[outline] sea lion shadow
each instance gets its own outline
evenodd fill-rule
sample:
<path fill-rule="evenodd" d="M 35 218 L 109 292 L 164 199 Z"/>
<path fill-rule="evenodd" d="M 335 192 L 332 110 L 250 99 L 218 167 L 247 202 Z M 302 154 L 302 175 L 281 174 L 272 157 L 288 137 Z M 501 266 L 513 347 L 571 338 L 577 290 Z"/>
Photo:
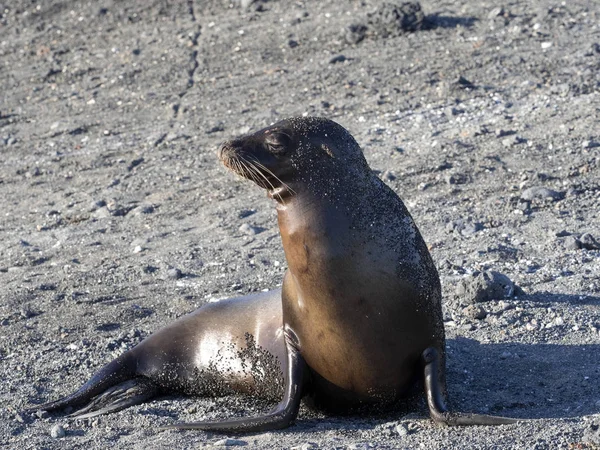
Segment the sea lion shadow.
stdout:
<path fill-rule="evenodd" d="M 448 369 L 447 376 L 451 410 L 485 413 L 526 419 L 549 418 L 572 418 L 599 413 L 597 379 L 600 372 L 600 344 L 573 345 L 569 344 L 537 344 L 505 343 L 483 344 L 473 339 L 459 337 L 447 341 L 448 355 Z"/>

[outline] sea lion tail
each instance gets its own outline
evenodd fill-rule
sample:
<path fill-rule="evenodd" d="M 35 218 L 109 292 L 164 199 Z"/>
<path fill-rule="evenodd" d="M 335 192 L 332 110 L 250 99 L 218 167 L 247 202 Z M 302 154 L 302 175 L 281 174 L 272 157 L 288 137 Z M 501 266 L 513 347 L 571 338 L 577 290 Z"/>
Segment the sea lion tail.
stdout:
<path fill-rule="evenodd" d="M 440 359 L 437 350 L 431 346 L 423 352 L 422 356 L 424 367 L 425 390 L 431 418 L 437 423 L 453 426 L 480 425 L 498 425 L 511 424 L 519 422 L 515 419 L 504 417 L 465 413 L 449 412 L 446 406 L 444 397 L 442 384 L 440 380 L 438 371 L 440 363 Z"/>
<path fill-rule="evenodd" d="M 69 415 L 69 417 L 87 418 L 106 413 L 117 411 L 136 404 L 142 403 L 157 394 L 158 388 L 155 384 L 144 378 L 135 378 L 135 362 L 131 354 L 127 352 L 106 365 L 93 375 L 90 380 L 73 393 L 56 401 L 34 406 L 25 410 L 24 413 L 33 413 L 40 410 L 47 411 L 55 411 L 70 408 L 75 408 L 85 405 L 84 407 Z"/>

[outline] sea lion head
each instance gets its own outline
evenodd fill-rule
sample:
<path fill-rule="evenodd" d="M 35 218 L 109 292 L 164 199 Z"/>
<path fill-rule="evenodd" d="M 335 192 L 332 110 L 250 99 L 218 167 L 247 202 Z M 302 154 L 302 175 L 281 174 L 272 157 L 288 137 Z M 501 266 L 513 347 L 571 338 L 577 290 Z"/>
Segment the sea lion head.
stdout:
<path fill-rule="evenodd" d="M 364 178 L 373 176 L 360 148 L 350 133 L 340 125 L 326 118 L 312 117 L 296 117 L 283 120 L 254 133 L 225 142 L 218 151 L 219 158 L 225 166 L 269 191 L 269 196 L 281 202 L 301 191 L 309 190 L 314 193 L 332 193 L 336 186 L 348 186 L 348 182 L 356 182 Z"/>

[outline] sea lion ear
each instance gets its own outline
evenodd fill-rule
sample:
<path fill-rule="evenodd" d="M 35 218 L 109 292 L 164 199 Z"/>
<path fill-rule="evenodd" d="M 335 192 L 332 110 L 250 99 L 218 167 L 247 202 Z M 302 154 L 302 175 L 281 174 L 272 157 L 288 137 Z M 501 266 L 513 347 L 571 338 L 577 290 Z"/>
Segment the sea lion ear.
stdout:
<path fill-rule="evenodd" d="M 329 157 L 334 158 L 334 155 L 331 149 L 325 144 L 321 144 L 321 147 L 324 151 Z"/>
<path fill-rule="evenodd" d="M 292 144 L 292 139 L 290 135 L 283 131 L 275 129 L 277 130 L 269 130 L 265 133 L 264 140 L 265 144 L 272 153 L 280 154 L 285 152 L 289 149 Z"/>

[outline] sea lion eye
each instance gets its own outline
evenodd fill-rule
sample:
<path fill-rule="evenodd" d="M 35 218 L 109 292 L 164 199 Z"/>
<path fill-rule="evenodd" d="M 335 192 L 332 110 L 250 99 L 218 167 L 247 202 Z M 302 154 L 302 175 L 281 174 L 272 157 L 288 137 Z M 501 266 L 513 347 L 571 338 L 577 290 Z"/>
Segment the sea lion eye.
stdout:
<path fill-rule="evenodd" d="M 291 143 L 291 138 L 288 134 L 281 131 L 274 130 L 265 134 L 264 142 L 271 152 L 276 153 L 282 153 L 286 151 L 289 147 Z"/>

